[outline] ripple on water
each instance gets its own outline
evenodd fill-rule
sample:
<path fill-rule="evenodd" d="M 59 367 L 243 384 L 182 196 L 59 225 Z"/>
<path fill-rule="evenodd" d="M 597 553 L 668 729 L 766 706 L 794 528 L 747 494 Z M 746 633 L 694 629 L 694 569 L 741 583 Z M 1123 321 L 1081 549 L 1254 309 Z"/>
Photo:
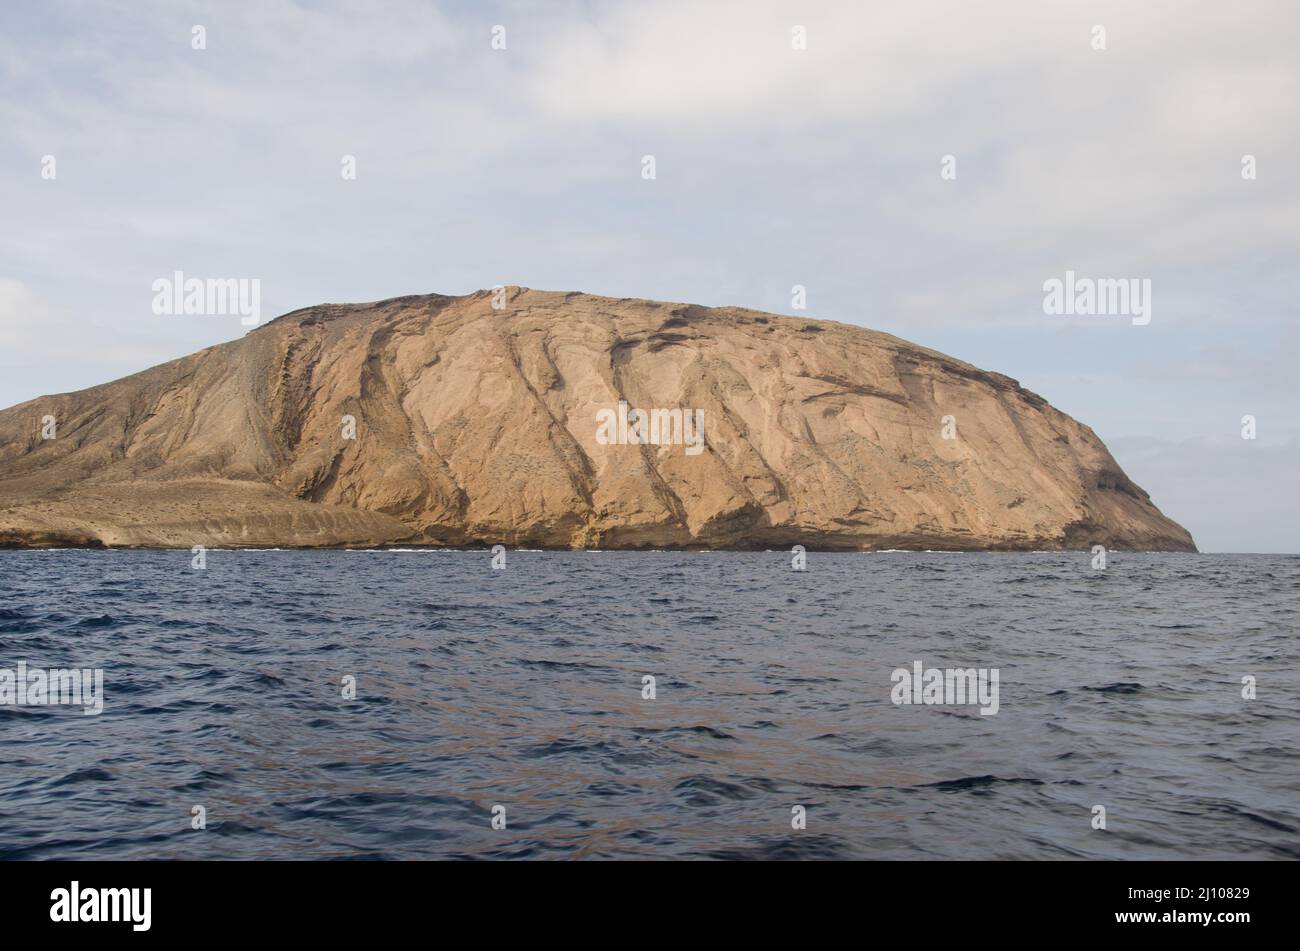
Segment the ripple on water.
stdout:
<path fill-rule="evenodd" d="M 0 552 L 0 664 L 104 667 L 104 713 L 0 706 L 7 767 L 0 773 L 0 858 L 153 858 L 692 857 L 762 859 L 855 858 L 1300 858 L 1300 804 L 1295 797 L 1300 717 L 1271 685 L 1295 682 L 1300 671 L 1296 557 L 1126 554 L 1103 574 L 1088 571 L 1088 553 L 810 555 L 808 572 L 790 572 L 787 553 L 512 553 L 507 573 L 487 571 L 483 552 L 224 552 L 201 573 L 189 571 L 189 552 Z M 891 703 L 892 671 L 922 664 L 1000 670 L 1000 711 Z M 1079 841 L 1079 822 L 1094 801 L 1125 817 L 1125 835 Z M 202 844 L 186 832 L 196 802 L 209 811 Z M 1260 678 L 1257 700 L 1240 696 L 1245 674 Z M 792 832 L 792 807 L 807 809 L 808 828 Z M 507 830 L 491 829 L 493 806 L 506 808 Z"/>

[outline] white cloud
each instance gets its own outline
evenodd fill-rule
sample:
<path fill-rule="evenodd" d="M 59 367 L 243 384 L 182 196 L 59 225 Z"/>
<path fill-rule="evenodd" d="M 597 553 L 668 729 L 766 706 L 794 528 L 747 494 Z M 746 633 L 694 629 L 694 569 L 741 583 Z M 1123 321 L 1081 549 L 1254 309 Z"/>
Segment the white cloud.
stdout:
<path fill-rule="evenodd" d="M 1300 535 L 1300 495 L 1290 490 L 1300 466 L 1300 439 L 1293 435 L 1284 442 L 1249 441 L 1226 433 L 1222 438 L 1177 441 L 1145 437 L 1114 439 L 1109 447 L 1121 460 L 1127 474 L 1143 487 L 1159 486 L 1151 495 L 1161 510 L 1189 530 L 1203 552 L 1295 552 Z"/>
<path fill-rule="evenodd" d="M 68 313 L 44 300 L 23 282 L 12 278 L 0 277 L 0 365 L 6 369 L 0 387 L 0 408 L 37 395 L 51 392 L 50 383 L 56 380 L 81 378 L 81 387 L 161 363 L 175 355 L 160 339 L 147 337 L 79 315 Z M 87 368 L 104 378 L 86 377 Z"/>
<path fill-rule="evenodd" d="M 1089 0 L 916 0 L 893 4 L 737 0 L 530 4 L 332 3 L 50 3 L 0 6 L 0 256 L 12 281 L 0 287 L 0 357 L 9 365 L 0 400 L 93 384 L 240 333 L 218 322 L 160 322 L 148 312 L 150 281 L 170 272 L 261 278 L 268 315 L 327 300 L 367 300 L 421 291 L 461 293 L 500 282 L 787 310 L 791 283 L 808 286 L 811 314 L 879 327 L 1023 379 L 1045 380 L 1044 397 L 1073 404 L 1099 433 L 1168 435 L 1191 401 L 1198 409 L 1180 434 L 1257 405 L 1274 418 L 1300 413 L 1278 382 L 1300 283 L 1300 183 L 1292 158 L 1299 153 L 1300 11 L 1290 0 Z M 1041 283 L 1069 268 L 1084 276 L 1153 278 L 1153 324 L 1145 329 L 1065 324 L 1041 315 Z M 1079 375 L 1105 378 L 1104 400 L 1067 381 Z M 37 163 L 47 152 L 59 158 L 58 181 L 41 181 Z M 190 50 L 189 27 L 208 26 L 208 50 Z M 341 155 L 357 156 L 358 180 L 339 180 Z M 958 180 L 939 180 L 942 155 L 957 155 Z M 1240 179 L 1242 154 L 1257 156 L 1259 180 Z M 660 177 L 642 182 L 639 160 L 655 153 Z M 490 50 L 490 28 L 507 26 L 508 50 Z M 789 48 L 793 25 L 807 26 L 808 50 Z M 1105 25 L 1109 49 L 1090 49 L 1090 28 Z"/>

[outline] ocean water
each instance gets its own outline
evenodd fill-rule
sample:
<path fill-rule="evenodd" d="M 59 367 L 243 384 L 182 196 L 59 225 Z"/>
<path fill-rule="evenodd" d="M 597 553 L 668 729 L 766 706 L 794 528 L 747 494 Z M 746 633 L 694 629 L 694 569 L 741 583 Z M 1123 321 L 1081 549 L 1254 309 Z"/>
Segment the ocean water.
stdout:
<path fill-rule="evenodd" d="M 806 571 L 792 571 L 789 553 L 508 553 L 505 569 L 493 570 L 489 552 L 208 551 L 206 570 L 192 570 L 190 552 L 0 551 L 0 666 L 103 668 L 103 714 L 65 706 L 0 706 L 0 859 L 154 858 L 632 858 L 859 859 L 1300 858 L 1300 557 L 1111 553 L 1104 571 L 1093 571 L 1089 553 L 990 554 L 930 553 L 809 554 Z M 971 704 L 894 704 L 892 672 L 922 666 L 997 669 L 998 712 L 987 716 Z M 343 698 L 343 678 L 355 677 L 356 699 Z M 1094 829 L 1094 806 L 1105 807 L 1106 828 Z M 192 829 L 194 806 L 202 806 L 206 828 Z M 493 828 L 493 806 L 504 807 L 505 828 Z M 1244 678 L 1255 677 L 1255 699 L 1243 698 Z M 654 677 L 654 699 L 643 698 L 644 676 Z M 791 828 L 799 805 L 807 828 Z"/>

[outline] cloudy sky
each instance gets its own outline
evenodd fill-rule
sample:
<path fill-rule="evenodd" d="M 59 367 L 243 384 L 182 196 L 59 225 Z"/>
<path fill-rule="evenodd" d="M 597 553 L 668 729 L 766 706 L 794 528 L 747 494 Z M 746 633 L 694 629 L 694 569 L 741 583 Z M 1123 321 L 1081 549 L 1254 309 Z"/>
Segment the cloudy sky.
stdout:
<path fill-rule="evenodd" d="M 430 292 L 459 294 L 500 283 L 791 312 L 791 286 L 807 287 L 807 314 L 885 330 L 1013 377 L 1096 430 L 1131 476 L 1208 551 L 1300 551 L 1300 384 L 1300 6 L 1292 0 L 1043 0 L 863 2 L 655 2 L 445 3 L 400 0 L 348 3 L 5 0 L 0 22 L 0 406 L 106 381 L 246 332 L 237 318 L 154 315 L 152 282 L 172 274 L 260 279 L 263 319 L 304 306 Z M 1044 314 L 1043 283 L 1069 269 L 1084 277 L 1150 279 L 1152 321 Z M 1244 415 L 1257 418 L 1257 439 L 1240 438 Z M 356 179 L 341 176 L 342 156 L 356 156 Z M 642 156 L 654 155 L 656 178 L 642 178 Z M 940 176 L 944 156 L 955 157 L 956 178 Z M 206 49 L 193 49 L 194 26 L 205 27 Z M 505 49 L 492 49 L 493 27 L 504 26 Z M 804 27 L 806 49 L 792 49 L 794 27 Z"/>

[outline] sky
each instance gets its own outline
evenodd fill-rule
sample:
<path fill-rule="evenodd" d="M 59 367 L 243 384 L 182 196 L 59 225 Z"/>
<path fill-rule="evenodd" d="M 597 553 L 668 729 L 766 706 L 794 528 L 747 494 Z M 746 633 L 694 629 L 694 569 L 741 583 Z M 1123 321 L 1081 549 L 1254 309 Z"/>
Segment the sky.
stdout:
<path fill-rule="evenodd" d="M 0 27 L 0 406 L 104 382 L 245 333 L 238 316 L 156 315 L 153 282 L 173 275 L 260 280 L 262 319 L 321 302 L 359 302 L 417 293 L 462 294 L 501 284 L 797 313 L 883 330 L 1012 377 L 1095 430 L 1128 474 L 1208 552 L 1300 552 L 1300 297 L 1300 5 L 1291 0 L 1044 0 L 864 2 L 654 2 L 437 3 L 400 0 L 348 3 L 4 0 Z M 1078 277 L 1151 281 L 1149 324 L 1118 314 L 1046 314 L 1044 282 Z M 794 285 L 806 288 L 806 310 L 792 310 Z M 1255 439 L 1243 438 L 1243 416 L 1254 417 Z"/>

